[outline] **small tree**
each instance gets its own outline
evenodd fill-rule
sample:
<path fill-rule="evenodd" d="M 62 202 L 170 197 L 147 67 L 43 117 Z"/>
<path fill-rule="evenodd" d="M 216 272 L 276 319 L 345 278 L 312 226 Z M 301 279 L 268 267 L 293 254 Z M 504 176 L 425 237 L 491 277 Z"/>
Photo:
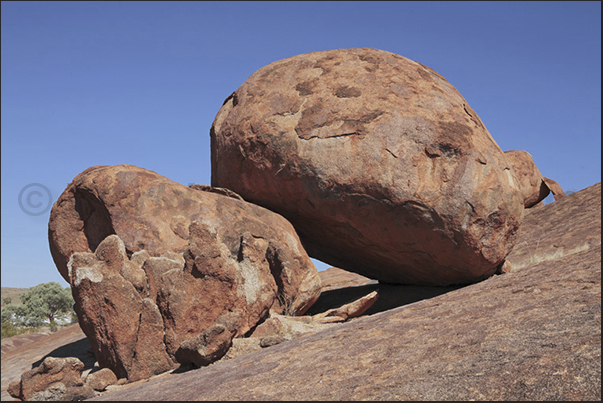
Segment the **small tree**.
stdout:
<path fill-rule="evenodd" d="M 31 318 L 27 318 L 24 306 L 20 305 L 8 304 L 2 308 L 1 315 L 1 338 L 10 337 L 20 334 L 40 331 L 38 327 L 42 325 L 42 321 Z"/>
<path fill-rule="evenodd" d="M 23 324 L 29 326 L 39 326 L 44 320 L 48 320 L 51 330 L 56 329 L 56 319 L 59 314 L 64 314 L 69 313 L 73 310 L 74 301 L 69 288 L 64 288 L 59 284 L 55 282 L 50 282 L 37 285 L 31 288 L 20 296 L 22 303 L 23 311 L 15 312 L 16 316 L 22 316 Z"/>
<path fill-rule="evenodd" d="M 2 308 L 1 315 L 1 323 L 4 324 L 8 323 L 14 326 L 22 325 L 22 319 L 25 315 L 25 311 L 22 306 L 12 305 L 14 304 L 8 304 Z"/>

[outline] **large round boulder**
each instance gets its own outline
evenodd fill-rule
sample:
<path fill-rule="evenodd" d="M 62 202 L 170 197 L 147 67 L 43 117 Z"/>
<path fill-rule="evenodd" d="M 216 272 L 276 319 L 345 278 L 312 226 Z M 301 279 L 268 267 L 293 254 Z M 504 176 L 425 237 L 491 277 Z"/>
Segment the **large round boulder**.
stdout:
<path fill-rule="evenodd" d="M 426 66 L 390 52 L 365 48 L 325 51 L 303 54 L 269 64 L 254 73 L 226 100 L 215 118 L 211 130 L 212 185 L 230 189 L 250 201 L 282 214 L 295 226 L 309 255 L 335 266 L 386 282 L 435 285 L 472 282 L 493 274 L 513 247 L 523 216 L 523 197 L 517 181 L 504 154 L 475 112 L 457 90 L 439 74 Z"/>

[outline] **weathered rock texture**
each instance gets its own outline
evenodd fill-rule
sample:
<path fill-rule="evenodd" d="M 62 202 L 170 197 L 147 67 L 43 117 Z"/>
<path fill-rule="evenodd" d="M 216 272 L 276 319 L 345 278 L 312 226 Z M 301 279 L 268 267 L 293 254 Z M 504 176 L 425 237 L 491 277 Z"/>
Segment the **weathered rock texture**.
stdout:
<path fill-rule="evenodd" d="M 601 271 L 600 226 L 601 190 L 600 183 L 549 205 L 526 210 L 526 219 L 519 235 L 521 247 L 536 254 L 545 254 L 561 232 L 571 234 L 563 242 L 568 251 L 584 244 L 583 234 L 588 234 L 588 248 L 537 262 L 533 264 L 439 296 L 377 314 L 358 318 L 341 325 L 331 325 L 325 330 L 194 371 L 155 379 L 100 396 L 92 400 L 436 400 L 601 400 Z"/>
<path fill-rule="evenodd" d="M 211 130 L 212 185 L 231 189 L 247 200 L 280 213 L 293 223 L 310 255 L 335 266 L 386 282 L 431 285 L 471 282 L 491 275 L 513 247 L 523 216 L 523 196 L 503 152 L 492 138 L 477 115 L 453 86 L 432 69 L 398 55 L 374 49 L 341 49 L 300 55 L 275 62 L 257 71 L 227 99 L 215 118 Z"/>
<path fill-rule="evenodd" d="M 305 334 L 312 334 L 327 328 L 333 324 L 318 321 L 309 316 L 296 317 L 276 314 L 272 314 L 271 317 L 256 327 L 249 337 L 233 339 L 232 345 L 228 351 L 219 362 L 230 360 L 236 357 L 279 344 L 298 337 Z"/>
<path fill-rule="evenodd" d="M 510 164 L 515 175 L 519 183 L 524 200 L 524 207 L 529 208 L 537 204 L 549 195 L 550 191 L 544 180 L 544 178 L 535 164 L 532 157 L 527 151 L 521 150 L 510 150 L 505 152 L 505 155 Z"/>
<path fill-rule="evenodd" d="M 85 384 L 97 391 L 104 391 L 107 387 L 116 383 L 117 379 L 116 375 L 108 368 L 103 368 L 94 372 L 90 372 L 85 378 Z"/>
<path fill-rule="evenodd" d="M 174 368 L 181 364 L 207 365 L 223 356 L 229 348 L 233 338 L 243 336 L 268 314 L 276 299 L 277 287 L 267 264 L 252 259 L 258 256 L 243 249 L 240 261 L 250 260 L 242 264 L 226 259 L 216 259 L 215 252 L 219 253 L 210 236 L 199 229 L 198 221 L 191 224 L 191 240 L 189 248 L 181 255 L 141 258 L 142 252 L 138 252 L 129 259 L 122 241 L 115 235 L 110 235 L 98 247 L 95 253 L 75 252 L 68 264 L 79 323 L 90 340 L 101 367 L 111 368 L 119 377 L 134 381 L 147 378 Z M 127 272 L 141 272 L 142 281 L 128 281 Z"/>
<path fill-rule="evenodd" d="M 555 201 L 559 200 L 564 197 L 566 196 L 566 195 L 560 185 L 555 181 L 549 178 L 544 177 L 544 181 L 545 183 L 550 190 L 554 197 Z"/>
<path fill-rule="evenodd" d="M 322 323 L 344 322 L 352 318 L 358 317 L 365 313 L 368 309 L 372 307 L 378 298 L 378 291 L 374 291 L 357 300 L 339 307 L 328 310 L 327 311 L 313 316 L 313 320 Z"/>
<path fill-rule="evenodd" d="M 75 302 L 75 308 L 80 326 L 89 339 L 101 367 L 111 369 L 118 377 L 133 380 L 143 379 L 168 370 L 177 367 L 176 361 L 168 355 L 164 342 L 164 325 L 162 316 L 154 301 L 146 296 L 147 286 L 143 271 L 127 256 L 123 242 L 115 235 L 110 235 L 98 247 L 95 254 L 79 252 L 73 254 L 69 264 L 71 275 L 70 282 Z M 137 284 L 139 289 L 123 275 L 128 269 L 142 271 L 143 280 Z"/>
<path fill-rule="evenodd" d="M 226 353 L 233 338 L 243 336 L 271 312 L 301 315 L 320 297 L 320 281 L 314 266 L 306 254 L 292 226 L 281 216 L 233 197 L 186 187 L 154 173 L 130 165 L 89 169 L 74 179 L 53 207 L 49 224 L 51 249 L 59 270 L 67 252 L 71 256 L 66 266 L 80 325 L 90 340 L 101 367 L 109 368 L 119 377 L 134 381 L 167 371 L 180 364 L 207 365 Z M 103 228 L 108 234 L 92 253 L 83 248 L 93 247 Z"/>
<path fill-rule="evenodd" d="M 334 267 L 331 267 L 318 273 L 321 280 L 322 288 L 322 292 L 344 287 L 368 284 L 375 281 L 361 275 Z"/>
<path fill-rule="evenodd" d="M 73 357 L 61 358 L 47 357 L 39 366 L 23 373 L 20 380 L 10 384 L 8 388 L 8 393 L 14 397 L 23 400 L 65 401 L 82 400 L 95 396 L 94 390 L 90 387 L 84 384 L 81 378 L 82 371 L 84 370 L 84 363 L 77 358 Z"/>
<path fill-rule="evenodd" d="M 565 197 L 553 203 L 530 209 L 521 228 L 519 241 L 507 259 L 511 264 L 511 271 L 518 270 L 544 262 L 557 260 L 562 257 L 591 249 L 597 249 L 601 244 L 601 184 L 600 182 L 588 188 Z M 598 211 L 598 215 L 593 213 Z"/>
<path fill-rule="evenodd" d="M 74 252 L 93 252 L 108 235 L 116 234 L 123 241 L 128 257 L 143 250 L 152 257 L 159 257 L 168 252 L 182 253 L 189 247 L 190 225 L 197 220 L 196 228 L 211 235 L 206 241 L 214 244 L 202 246 L 215 249 L 207 256 L 198 256 L 217 271 L 224 258 L 233 258 L 246 271 L 251 264 L 250 259 L 260 259 L 261 252 L 265 255 L 263 263 L 269 266 L 279 291 L 277 303 L 272 309 L 281 310 L 287 309 L 289 314 L 302 314 L 319 297 L 320 284 L 316 269 L 303 248 L 293 226 L 282 217 L 264 208 L 239 200 L 229 192 L 230 197 L 217 193 L 223 191 L 200 191 L 204 186 L 193 185 L 196 189 L 184 186 L 154 172 L 130 165 L 92 166 L 74 178 L 52 207 L 49 223 L 49 239 L 51 254 L 61 275 L 69 282 L 67 263 Z M 142 271 L 130 270 L 125 276 L 133 284 L 142 281 Z"/>
<path fill-rule="evenodd" d="M 12 349 L 2 352 L 1 363 L 1 397 L 3 401 L 8 400 L 13 400 L 7 391 L 9 385 L 13 382 L 20 381 L 23 373 L 37 367 L 49 356 L 58 358 L 73 357 L 77 358 L 84 363 L 84 371 L 92 369 L 96 359 L 92 353 L 90 343 L 81 330 L 78 324 L 74 324 L 51 334 L 36 338 L 28 338 L 32 342 L 17 345 Z M 25 335 L 13 336 L 20 339 Z"/>

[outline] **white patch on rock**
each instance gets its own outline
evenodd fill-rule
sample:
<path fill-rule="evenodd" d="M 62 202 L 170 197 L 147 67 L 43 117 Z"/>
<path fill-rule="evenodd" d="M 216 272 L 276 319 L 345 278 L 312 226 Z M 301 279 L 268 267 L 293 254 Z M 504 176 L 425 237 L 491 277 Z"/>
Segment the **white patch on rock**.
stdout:
<path fill-rule="evenodd" d="M 259 301 L 261 295 L 261 291 L 263 283 L 258 268 L 257 269 L 247 257 L 243 261 L 239 262 L 240 273 L 242 280 L 242 285 L 238 285 L 237 290 L 239 295 L 243 294 L 245 297 L 247 306 Z"/>
<path fill-rule="evenodd" d="M 103 281 L 103 276 L 101 272 L 97 269 L 93 267 L 80 267 L 76 269 L 76 275 L 74 281 L 74 286 L 77 287 L 79 286 L 82 280 L 87 279 L 93 282 L 97 283 Z"/>

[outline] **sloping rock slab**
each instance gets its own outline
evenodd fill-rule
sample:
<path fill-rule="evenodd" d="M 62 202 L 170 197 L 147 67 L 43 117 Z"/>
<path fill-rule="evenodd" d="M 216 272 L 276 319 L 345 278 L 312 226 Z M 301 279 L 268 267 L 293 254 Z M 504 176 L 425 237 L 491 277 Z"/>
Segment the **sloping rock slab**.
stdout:
<path fill-rule="evenodd" d="M 548 261 L 601 245 L 601 182 L 549 204 L 532 208 L 526 211 L 524 223 L 520 229 L 518 242 L 506 260 L 511 263 L 511 270 L 515 270 L 544 261 Z"/>
<path fill-rule="evenodd" d="M 85 369 L 91 369 L 96 359 L 91 351 L 91 345 L 78 324 L 74 324 L 49 335 L 36 339 L 35 342 L 24 344 L 2 354 L 1 365 L 1 401 L 14 400 L 6 391 L 11 382 L 20 380 L 22 373 L 40 365 L 44 358 L 48 356 L 57 357 L 78 357 L 85 365 Z"/>
<path fill-rule="evenodd" d="M 595 224 L 592 246 L 581 251 L 545 261 L 416 303 L 362 318 L 231 360 L 182 374 L 158 378 L 100 396 L 94 400 L 412 400 L 601 400 L 601 310 L 600 189 L 597 185 L 567 197 L 564 201 L 587 199 L 578 210 L 570 210 L 562 219 L 545 223 L 537 220 L 531 225 L 539 225 L 549 232 Z M 540 245 L 537 238 L 520 238 L 537 252 Z M 559 202 L 532 210 L 554 210 Z M 530 235 L 527 229 L 522 232 L 524 237 Z"/>
<path fill-rule="evenodd" d="M 46 333 L 26 333 L 6 338 L 1 339 L 1 353 L 3 357 L 5 353 L 7 353 L 21 346 L 30 343 L 35 342 L 49 335 Z"/>
<path fill-rule="evenodd" d="M 377 282 L 356 273 L 346 271 L 335 267 L 331 267 L 323 271 L 318 272 L 318 275 L 321 281 L 322 289 L 321 287 L 322 292 L 336 289 L 346 287 L 376 283 Z"/>
<path fill-rule="evenodd" d="M 285 400 L 354 400 L 367 399 L 390 400 L 597 400 L 601 398 L 600 279 L 600 249 L 577 253 L 554 262 L 546 262 L 529 269 L 496 277 L 442 296 L 361 319 L 216 365 L 108 394 L 92 400 L 260 400 L 264 399 Z"/>

